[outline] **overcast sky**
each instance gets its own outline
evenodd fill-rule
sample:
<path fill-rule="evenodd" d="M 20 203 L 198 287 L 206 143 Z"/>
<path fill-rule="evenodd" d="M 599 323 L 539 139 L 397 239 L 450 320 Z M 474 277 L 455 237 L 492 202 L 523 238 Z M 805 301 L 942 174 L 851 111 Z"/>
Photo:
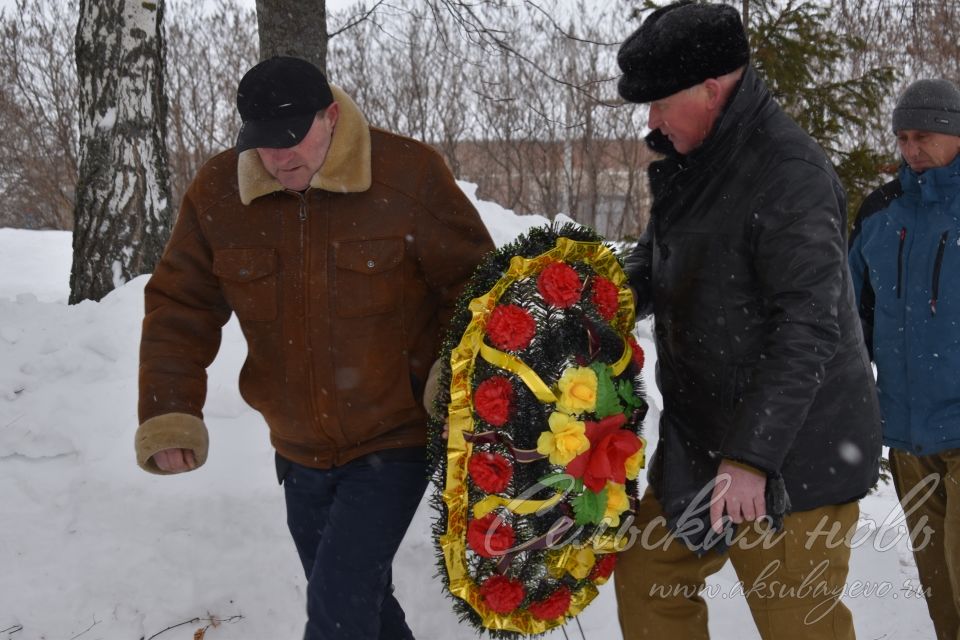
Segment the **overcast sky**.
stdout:
<path fill-rule="evenodd" d="M 377 0 L 326 0 L 327 12 L 340 11 L 364 2 L 368 7 Z M 57 0 L 57 5 L 63 5 L 64 10 L 77 12 L 79 7 L 79 0 Z M 16 0 L 0 0 L 0 9 L 9 12 L 15 8 Z M 228 0 L 243 7 L 255 8 L 256 0 Z M 598 10 L 604 8 L 604 0 L 591 0 L 587 5 L 592 5 Z M 175 3 L 167 0 L 167 8 L 168 14 L 178 4 L 182 4 L 185 0 Z M 199 0 L 209 6 L 214 4 L 215 0 Z M 576 0 L 560 0 L 572 7 Z"/>
<path fill-rule="evenodd" d="M 328 11 L 338 11 L 356 4 L 365 0 L 326 0 L 326 6 Z M 64 6 L 70 10 L 77 11 L 79 4 L 78 0 L 60 0 Z M 15 6 L 15 0 L 0 0 L 0 9 L 12 10 Z M 234 3 L 251 8 L 255 7 L 255 0 L 233 0 Z M 212 4 L 212 0 L 201 0 L 207 4 Z M 368 6 L 375 0 L 366 0 Z M 169 12 L 171 5 L 170 0 L 167 4 Z M 597 5 L 602 6 L 602 1 Z"/>
<path fill-rule="evenodd" d="M 350 6 L 355 4 L 360 0 L 326 0 L 326 7 L 328 12 L 332 11 L 336 11 Z M 234 1 L 243 6 L 247 6 L 252 8 L 255 7 L 255 0 L 236 0 Z M 367 4 L 370 4 L 368 0 Z"/>
<path fill-rule="evenodd" d="M 362 0 L 326 0 L 327 11 L 337 11 L 355 4 Z M 11 10 L 15 7 L 15 0 L 0 0 L 0 9 Z M 61 0 L 70 10 L 77 11 L 80 3 L 76 0 Z M 253 8 L 255 5 L 255 0 L 232 0 L 237 4 Z M 210 0 L 203 0 L 209 3 Z M 169 0 L 168 1 L 168 8 L 170 5 Z"/>

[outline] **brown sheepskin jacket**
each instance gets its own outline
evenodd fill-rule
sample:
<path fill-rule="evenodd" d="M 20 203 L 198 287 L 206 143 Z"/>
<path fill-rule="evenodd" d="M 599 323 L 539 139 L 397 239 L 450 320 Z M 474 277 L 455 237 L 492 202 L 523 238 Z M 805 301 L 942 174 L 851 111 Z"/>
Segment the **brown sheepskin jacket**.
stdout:
<path fill-rule="evenodd" d="M 494 246 L 477 212 L 454 181 L 441 156 L 422 143 L 370 127 L 352 100 L 334 87 L 341 111 L 326 161 L 305 193 L 287 191 L 265 170 L 255 149 L 238 155 L 231 149 L 206 162 L 189 188 L 164 255 L 146 287 L 139 376 L 139 428 L 136 435 L 137 462 L 148 471 L 161 473 L 150 457 L 164 448 L 193 449 L 199 466 L 207 457 L 208 439 L 202 413 L 206 392 L 206 370 L 218 352 L 222 327 L 235 312 L 249 347 L 240 375 L 240 391 L 245 400 L 265 417 L 274 447 L 285 459 L 316 468 L 328 468 L 378 450 L 425 445 L 426 414 L 421 405 L 424 384 L 457 298 L 478 262 Z"/>

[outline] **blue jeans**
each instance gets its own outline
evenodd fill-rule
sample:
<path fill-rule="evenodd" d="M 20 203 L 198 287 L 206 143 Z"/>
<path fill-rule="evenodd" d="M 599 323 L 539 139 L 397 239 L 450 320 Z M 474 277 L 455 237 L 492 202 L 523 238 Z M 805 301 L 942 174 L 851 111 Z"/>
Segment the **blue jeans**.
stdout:
<path fill-rule="evenodd" d="M 392 562 L 424 493 L 427 483 L 424 449 L 405 449 L 372 454 L 342 466 L 329 469 L 312 469 L 278 458 L 278 472 L 285 489 L 288 524 L 307 577 L 307 622 L 304 640 L 413 640 L 413 635 L 405 621 L 403 610 L 393 594 Z"/>

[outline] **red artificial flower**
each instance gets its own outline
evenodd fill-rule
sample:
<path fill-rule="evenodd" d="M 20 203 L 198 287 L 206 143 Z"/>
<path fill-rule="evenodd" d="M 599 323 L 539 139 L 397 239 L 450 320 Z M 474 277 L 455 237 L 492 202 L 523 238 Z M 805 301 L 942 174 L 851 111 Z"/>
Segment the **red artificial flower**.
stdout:
<path fill-rule="evenodd" d="M 516 610 L 525 597 L 525 591 L 522 581 L 513 580 L 501 575 L 494 575 L 484 581 L 479 590 L 481 596 L 488 608 L 497 613 L 506 614 Z"/>
<path fill-rule="evenodd" d="M 507 487 L 512 476 L 512 467 L 507 459 L 498 454 L 482 452 L 472 454 L 468 463 L 468 471 L 471 479 L 476 486 L 487 493 L 493 494 L 502 492 Z"/>
<path fill-rule="evenodd" d="M 519 351 L 525 349 L 529 344 L 536 332 L 536 323 L 532 316 L 520 306 L 510 304 L 496 306 L 491 313 L 486 325 L 486 332 L 492 344 L 500 350 Z"/>
<path fill-rule="evenodd" d="M 603 419 L 599 423 L 586 421 L 586 435 L 590 443 L 590 449 L 573 459 L 566 467 L 566 472 L 577 478 L 582 478 L 586 487 L 597 493 L 603 490 L 608 480 L 622 485 L 626 480 L 626 461 L 641 448 L 642 444 L 639 438 L 632 432 L 621 428 L 626 422 L 626 415 L 619 413 Z"/>
<path fill-rule="evenodd" d="M 494 426 L 503 426 L 508 420 L 513 397 L 513 388 L 509 380 L 502 376 L 492 376 L 479 384 L 474 393 L 474 406 L 477 414 L 485 421 Z"/>
<path fill-rule="evenodd" d="M 611 553 L 602 555 L 593 568 L 589 576 L 590 581 L 607 581 L 614 571 L 617 559 L 617 554 Z"/>
<path fill-rule="evenodd" d="M 609 322 L 615 317 L 619 307 L 619 289 L 609 280 L 600 276 L 593 278 L 593 285 L 592 300 L 600 315 Z"/>
<path fill-rule="evenodd" d="M 642 369 L 645 359 L 644 352 L 642 348 L 632 336 L 628 336 L 628 342 L 632 351 L 632 360 L 638 369 Z"/>
<path fill-rule="evenodd" d="M 490 558 L 502 556 L 514 545 L 515 535 L 511 526 L 503 521 L 493 512 L 484 517 L 471 520 L 467 529 L 467 543 L 480 556 Z"/>
<path fill-rule="evenodd" d="M 537 280 L 537 287 L 541 295 L 546 302 L 558 308 L 568 308 L 580 300 L 582 285 L 578 274 L 573 268 L 564 263 L 557 262 L 551 264 L 542 270 Z"/>
<path fill-rule="evenodd" d="M 570 589 L 566 586 L 562 586 L 544 600 L 531 604 L 528 608 L 529 612 L 535 617 L 541 620 L 553 620 L 565 614 L 570 606 L 572 595 Z"/>

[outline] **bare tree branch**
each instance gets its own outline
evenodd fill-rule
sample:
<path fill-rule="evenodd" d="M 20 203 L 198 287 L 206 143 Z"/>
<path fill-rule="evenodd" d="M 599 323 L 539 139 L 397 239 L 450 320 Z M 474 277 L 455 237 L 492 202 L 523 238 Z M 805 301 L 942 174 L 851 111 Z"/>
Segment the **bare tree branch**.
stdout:
<path fill-rule="evenodd" d="M 380 6 L 384 5 L 386 0 L 378 0 L 370 9 L 358 14 L 350 19 L 349 22 L 339 29 L 328 34 L 328 38 L 333 38 L 338 35 L 355 27 L 369 18 L 374 14 Z"/>
<path fill-rule="evenodd" d="M 70 640 L 74 640 L 84 635 L 90 631 L 90 630 L 101 622 L 94 617 L 92 624 L 88 628 L 81 632 L 71 637 Z"/>
<path fill-rule="evenodd" d="M 538 3 L 531 0 L 525 0 L 525 3 L 532 8 L 535 12 L 539 13 L 550 22 L 554 29 L 564 37 L 570 40 L 586 44 L 601 46 L 618 46 L 622 43 L 620 40 L 608 42 L 603 42 L 590 39 L 585 39 L 574 35 L 570 32 L 563 29 L 550 13 L 549 13 Z"/>

